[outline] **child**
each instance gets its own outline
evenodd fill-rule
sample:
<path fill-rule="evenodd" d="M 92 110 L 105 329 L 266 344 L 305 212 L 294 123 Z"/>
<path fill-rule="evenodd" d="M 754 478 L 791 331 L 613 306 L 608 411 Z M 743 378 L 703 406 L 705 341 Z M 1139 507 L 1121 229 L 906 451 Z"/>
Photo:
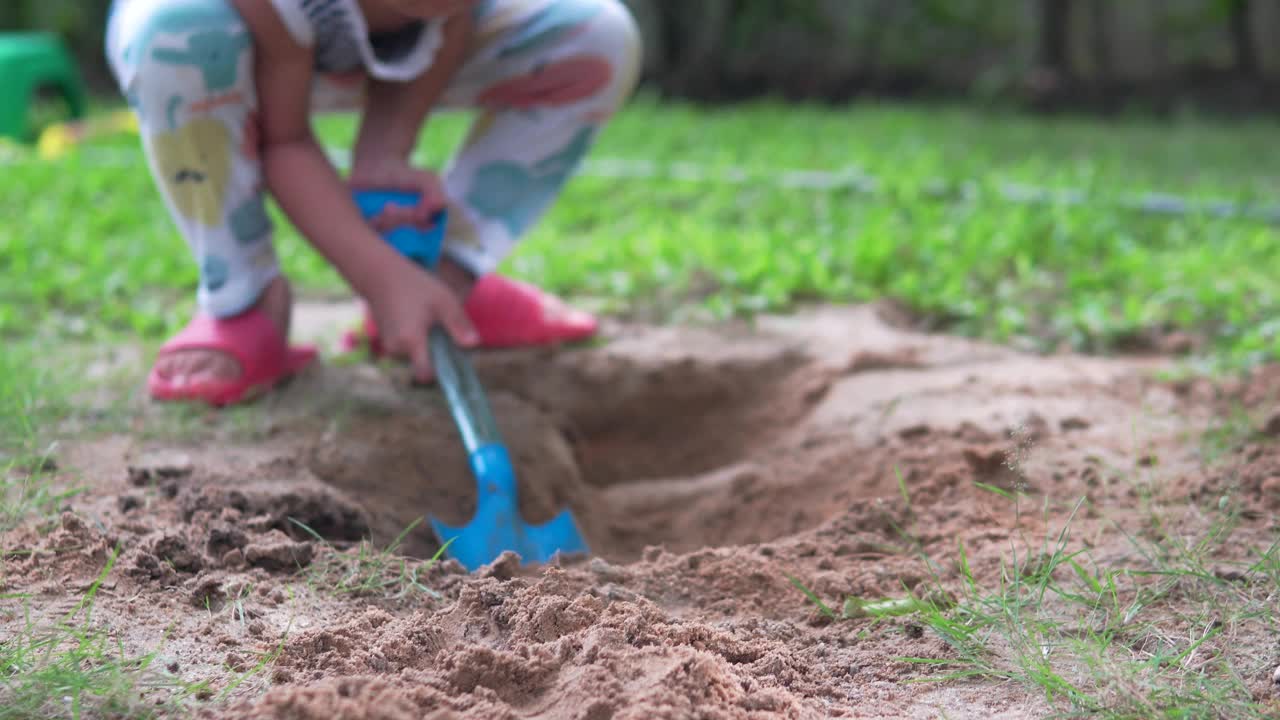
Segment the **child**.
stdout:
<path fill-rule="evenodd" d="M 594 333 L 594 319 L 529 286 L 493 273 L 496 267 L 548 208 L 588 151 L 600 129 L 634 89 L 641 52 L 635 24 L 620 0 L 115 0 L 106 35 L 111 70 L 138 118 L 149 166 L 167 206 L 199 265 L 198 312 L 184 330 L 164 345 L 147 381 L 153 397 L 227 404 L 274 385 L 312 362 L 315 348 L 288 345 L 291 293 L 274 253 L 263 193 L 270 192 L 290 220 L 367 304 L 365 329 L 376 350 L 409 360 L 419 382 L 432 378 L 426 338 L 431 325 L 440 321 L 463 347 L 523 346 L 578 339 Z M 410 158 L 426 117 L 439 108 L 472 108 L 480 114 L 469 135 L 442 177 L 411 166 Z M 450 211 L 444 253 L 437 273 L 428 273 L 401 256 L 376 234 L 378 229 L 405 222 L 424 224 L 442 206 Z M 311 111 L 357 108 L 363 112 L 348 179 L 341 179 L 309 128 Z M 362 218 L 350 195 L 358 188 L 420 190 L 424 201 L 416 208 L 389 208 L 371 224 Z"/>

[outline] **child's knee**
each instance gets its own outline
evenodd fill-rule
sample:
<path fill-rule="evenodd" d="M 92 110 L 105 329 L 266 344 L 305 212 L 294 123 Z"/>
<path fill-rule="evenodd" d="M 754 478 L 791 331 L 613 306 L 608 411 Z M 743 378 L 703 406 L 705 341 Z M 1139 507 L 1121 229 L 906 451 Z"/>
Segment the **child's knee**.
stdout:
<path fill-rule="evenodd" d="M 149 86 L 181 83 L 182 87 L 202 88 L 207 96 L 230 92 L 245 80 L 252 49 L 251 35 L 246 24 L 229 0 L 129 0 L 114 10 L 109 24 L 107 44 L 111 64 L 121 88 L 127 93 L 145 92 Z"/>
<path fill-rule="evenodd" d="M 589 25 L 582 41 L 598 52 L 609 58 L 612 66 L 612 80 L 609 84 L 608 93 L 615 104 L 621 102 L 634 88 L 638 80 L 643 57 L 643 44 L 638 25 L 628 7 L 619 0 L 596 0 L 602 5 L 602 11 Z"/>
<path fill-rule="evenodd" d="M 550 13 L 562 7 L 554 2 L 573 7 L 573 11 L 561 10 L 560 25 L 550 30 L 541 27 L 537 33 L 524 31 L 543 43 L 540 48 L 542 59 L 529 74 L 490 88 L 480 101 L 500 101 L 508 90 L 518 97 L 527 94 L 526 84 L 541 86 L 554 76 L 562 87 L 557 99 L 561 102 L 587 100 L 598 110 L 607 115 L 620 106 L 637 84 L 641 61 L 641 40 L 637 24 L 622 0 L 555 0 L 545 12 Z M 505 51 L 509 54 L 533 44 L 528 37 L 518 37 L 514 45 Z M 547 43 L 547 36 L 555 36 L 554 44 Z"/>
<path fill-rule="evenodd" d="M 637 23 L 628 7 L 619 0 L 596 0 L 601 7 L 599 14 L 587 26 L 583 40 L 594 48 L 613 57 L 619 62 L 638 65 L 641 60 L 642 50 L 641 36 Z"/>

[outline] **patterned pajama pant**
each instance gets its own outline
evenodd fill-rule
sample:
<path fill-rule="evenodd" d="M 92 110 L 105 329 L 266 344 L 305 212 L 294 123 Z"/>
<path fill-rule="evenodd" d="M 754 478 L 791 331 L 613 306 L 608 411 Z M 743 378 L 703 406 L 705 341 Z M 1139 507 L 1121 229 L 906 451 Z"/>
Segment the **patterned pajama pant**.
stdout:
<path fill-rule="evenodd" d="M 579 167 L 600 129 L 635 88 L 642 53 L 636 26 L 621 0 L 485 0 L 478 5 L 474 47 L 448 86 L 437 108 L 474 110 L 479 113 L 471 132 L 441 174 L 451 209 L 445 253 L 477 274 L 491 273 L 550 206 Z M 253 51 L 246 26 L 228 0 L 118 0 L 107 29 L 107 54 L 120 88 L 137 115 L 150 170 L 173 219 L 200 267 L 198 301 L 202 311 L 220 318 L 246 311 L 280 272 L 265 204 L 252 67 Z M 362 75 L 335 77 L 318 75 L 312 91 L 312 110 L 318 112 L 358 110 L 366 80 Z"/>

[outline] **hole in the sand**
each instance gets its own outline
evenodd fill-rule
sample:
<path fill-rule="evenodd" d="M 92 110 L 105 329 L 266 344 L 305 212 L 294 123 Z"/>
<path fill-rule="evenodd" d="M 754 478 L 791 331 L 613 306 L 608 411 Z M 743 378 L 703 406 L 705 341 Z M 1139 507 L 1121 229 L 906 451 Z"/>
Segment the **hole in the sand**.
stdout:
<path fill-rule="evenodd" d="M 576 379 L 577 392 L 564 394 L 578 402 L 560 405 L 579 467 L 588 485 L 601 488 L 632 483 L 697 476 L 744 461 L 774 442 L 803 414 L 807 406 L 802 390 L 808 377 L 798 357 L 783 353 L 735 362 L 712 363 L 683 359 L 655 366 L 621 367 L 602 377 Z M 555 399 L 543 397 L 542 402 L 552 404 Z"/>
<path fill-rule="evenodd" d="M 278 530 L 298 539 L 311 539 L 311 532 L 332 543 L 356 542 L 368 536 L 370 529 L 364 511 L 352 501 L 326 488 L 301 483 L 295 484 L 282 481 L 262 481 L 236 488 L 214 485 L 193 488 L 178 497 L 184 520 L 191 521 L 198 513 L 215 517 L 225 508 L 235 509 L 243 516 L 245 527 L 258 533 Z M 239 529 L 214 526 L 209 538 L 209 551 L 216 555 L 244 544 L 237 536 Z"/>
<path fill-rule="evenodd" d="M 481 365 L 489 396 L 521 482 L 521 509 L 528 522 L 541 523 L 570 506 L 592 542 L 593 554 L 616 559 L 634 558 L 648 545 L 691 547 L 766 540 L 819 523 L 826 515 L 796 507 L 765 524 L 748 516 L 766 510 L 784 486 L 767 467 L 776 460 L 794 460 L 794 453 L 772 450 L 789 437 L 827 385 L 827 374 L 808 365 L 805 356 L 775 346 L 731 353 L 672 354 L 668 357 L 586 356 L 572 362 L 501 358 Z M 337 430 L 331 428 L 309 448 L 307 459 L 314 473 L 363 505 L 377 540 L 388 541 L 426 516 L 454 525 L 467 523 L 475 505 L 474 482 L 450 415 L 442 400 L 419 397 L 389 413 L 385 407 L 357 409 Z M 438 548 L 428 523 L 422 523 L 403 540 L 402 551 L 425 556 Z"/>
<path fill-rule="evenodd" d="M 586 720 L 610 720 L 614 717 L 615 711 L 611 705 L 600 700 L 589 707 L 582 716 Z"/>

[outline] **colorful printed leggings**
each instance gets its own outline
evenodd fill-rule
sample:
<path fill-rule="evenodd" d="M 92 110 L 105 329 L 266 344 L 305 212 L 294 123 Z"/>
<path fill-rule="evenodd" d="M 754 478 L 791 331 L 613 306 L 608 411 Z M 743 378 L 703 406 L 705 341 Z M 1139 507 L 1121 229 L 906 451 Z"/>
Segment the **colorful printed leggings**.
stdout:
<path fill-rule="evenodd" d="M 577 169 L 599 131 L 634 88 L 640 65 L 640 43 L 634 21 L 620 0 L 486 0 L 479 5 L 475 47 L 446 90 L 438 109 L 478 110 L 476 124 L 442 175 L 451 208 L 446 253 L 479 275 L 494 270 L 557 197 Z M 257 147 L 256 98 L 252 77 L 252 49 L 246 26 L 227 0 L 118 0 L 107 30 L 108 57 L 120 87 L 138 116 L 149 166 L 166 204 L 200 267 L 199 305 L 208 314 L 225 318 L 245 311 L 280 272 L 265 206 Z M 313 112 L 358 110 L 365 78 L 319 76 L 312 91 Z"/>

